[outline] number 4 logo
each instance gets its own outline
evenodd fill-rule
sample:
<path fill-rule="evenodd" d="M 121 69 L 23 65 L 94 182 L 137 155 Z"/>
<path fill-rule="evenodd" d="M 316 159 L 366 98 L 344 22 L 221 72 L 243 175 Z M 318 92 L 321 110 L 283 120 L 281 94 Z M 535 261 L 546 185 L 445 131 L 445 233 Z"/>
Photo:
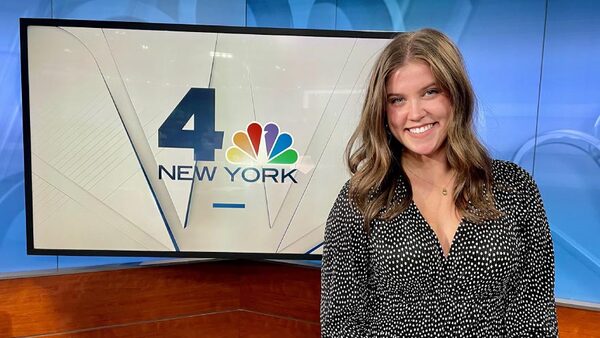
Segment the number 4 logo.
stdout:
<path fill-rule="evenodd" d="M 223 131 L 215 131 L 215 92 L 214 88 L 191 88 L 163 123 L 159 129 L 158 142 L 158 147 L 177 148 L 194 148 L 194 161 L 214 161 L 214 150 L 218 149 L 222 149 L 223 139 Z M 183 129 L 192 116 L 194 117 L 194 126 L 193 130 L 185 130 Z"/>

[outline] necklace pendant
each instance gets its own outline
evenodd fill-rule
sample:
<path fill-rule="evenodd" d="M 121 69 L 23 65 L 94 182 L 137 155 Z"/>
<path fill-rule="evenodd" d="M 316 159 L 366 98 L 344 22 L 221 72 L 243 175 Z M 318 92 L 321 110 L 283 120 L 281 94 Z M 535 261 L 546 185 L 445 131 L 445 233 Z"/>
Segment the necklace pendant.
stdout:
<path fill-rule="evenodd" d="M 444 188 L 442 190 L 442 195 L 445 196 L 447 195 L 447 190 L 448 189 Z"/>

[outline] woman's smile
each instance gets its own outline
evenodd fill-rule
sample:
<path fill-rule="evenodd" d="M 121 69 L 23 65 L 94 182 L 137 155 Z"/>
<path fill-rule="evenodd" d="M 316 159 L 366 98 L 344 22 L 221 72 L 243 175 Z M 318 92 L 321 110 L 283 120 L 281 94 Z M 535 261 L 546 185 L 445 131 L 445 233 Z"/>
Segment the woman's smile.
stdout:
<path fill-rule="evenodd" d="M 414 137 L 422 138 L 427 136 L 430 135 L 432 130 L 437 124 L 435 121 L 434 123 L 430 123 L 423 125 L 415 127 L 407 128 L 405 130 Z"/>

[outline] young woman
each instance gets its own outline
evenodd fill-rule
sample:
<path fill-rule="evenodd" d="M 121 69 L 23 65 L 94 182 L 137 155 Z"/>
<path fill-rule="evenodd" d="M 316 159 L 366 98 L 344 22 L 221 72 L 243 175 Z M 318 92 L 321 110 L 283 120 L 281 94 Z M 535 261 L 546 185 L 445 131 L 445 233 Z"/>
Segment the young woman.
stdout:
<path fill-rule="evenodd" d="M 475 134 L 473 126 L 475 98 L 459 49 L 443 34 L 430 28 L 415 32 L 400 34 L 383 50 L 375 65 L 369 82 L 360 122 L 347 147 L 347 161 L 352 176 L 340 192 L 327 220 L 322 266 L 321 331 L 324 337 L 557 337 L 557 328 L 554 299 L 554 262 L 552 242 L 545 213 L 537 186 L 527 172 L 513 163 L 491 159 Z"/>

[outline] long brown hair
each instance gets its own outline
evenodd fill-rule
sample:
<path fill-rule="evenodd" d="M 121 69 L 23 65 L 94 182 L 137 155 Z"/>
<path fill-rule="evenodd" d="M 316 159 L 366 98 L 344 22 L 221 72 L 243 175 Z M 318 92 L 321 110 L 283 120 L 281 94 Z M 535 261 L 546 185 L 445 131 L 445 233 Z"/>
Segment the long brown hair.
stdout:
<path fill-rule="evenodd" d="M 380 54 L 373 68 L 370 78 L 359 124 L 349 141 L 346 150 L 346 161 L 352 176 L 350 180 L 350 197 L 365 217 L 365 226 L 368 232 L 371 221 L 376 218 L 389 220 L 401 213 L 409 206 L 412 200 L 412 191 L 409 180 L 405 179 L 406 190 L 402 199 L 396 201 L 395 196 L 399 176 L 406 177 L 400 162 L 403 147 L 395 138 L 386 132 L 386 84 L 390 75 L 397 69 L 411 60 L 422 60 L 428 64 L 438 84 L 444 92 L 448 93 L 452 104 L 452 118 L 448 127 L 446 154 L 451 168 L 456 171 L 454 193 L 453 198 L 458 212 L 471 222 L 480 223 L 487 219 L 500 217 L 500 212 L 496 209 L 491 189 L 492 184 L 491 159 L 486 149 L 477 138 L 474 130 L 473 121 L 475 109 L 475 96 L 460 51 L 446 35 L 433 29 L 423 29 L 415 32 L 402 33 L 395 37 Z"/>

